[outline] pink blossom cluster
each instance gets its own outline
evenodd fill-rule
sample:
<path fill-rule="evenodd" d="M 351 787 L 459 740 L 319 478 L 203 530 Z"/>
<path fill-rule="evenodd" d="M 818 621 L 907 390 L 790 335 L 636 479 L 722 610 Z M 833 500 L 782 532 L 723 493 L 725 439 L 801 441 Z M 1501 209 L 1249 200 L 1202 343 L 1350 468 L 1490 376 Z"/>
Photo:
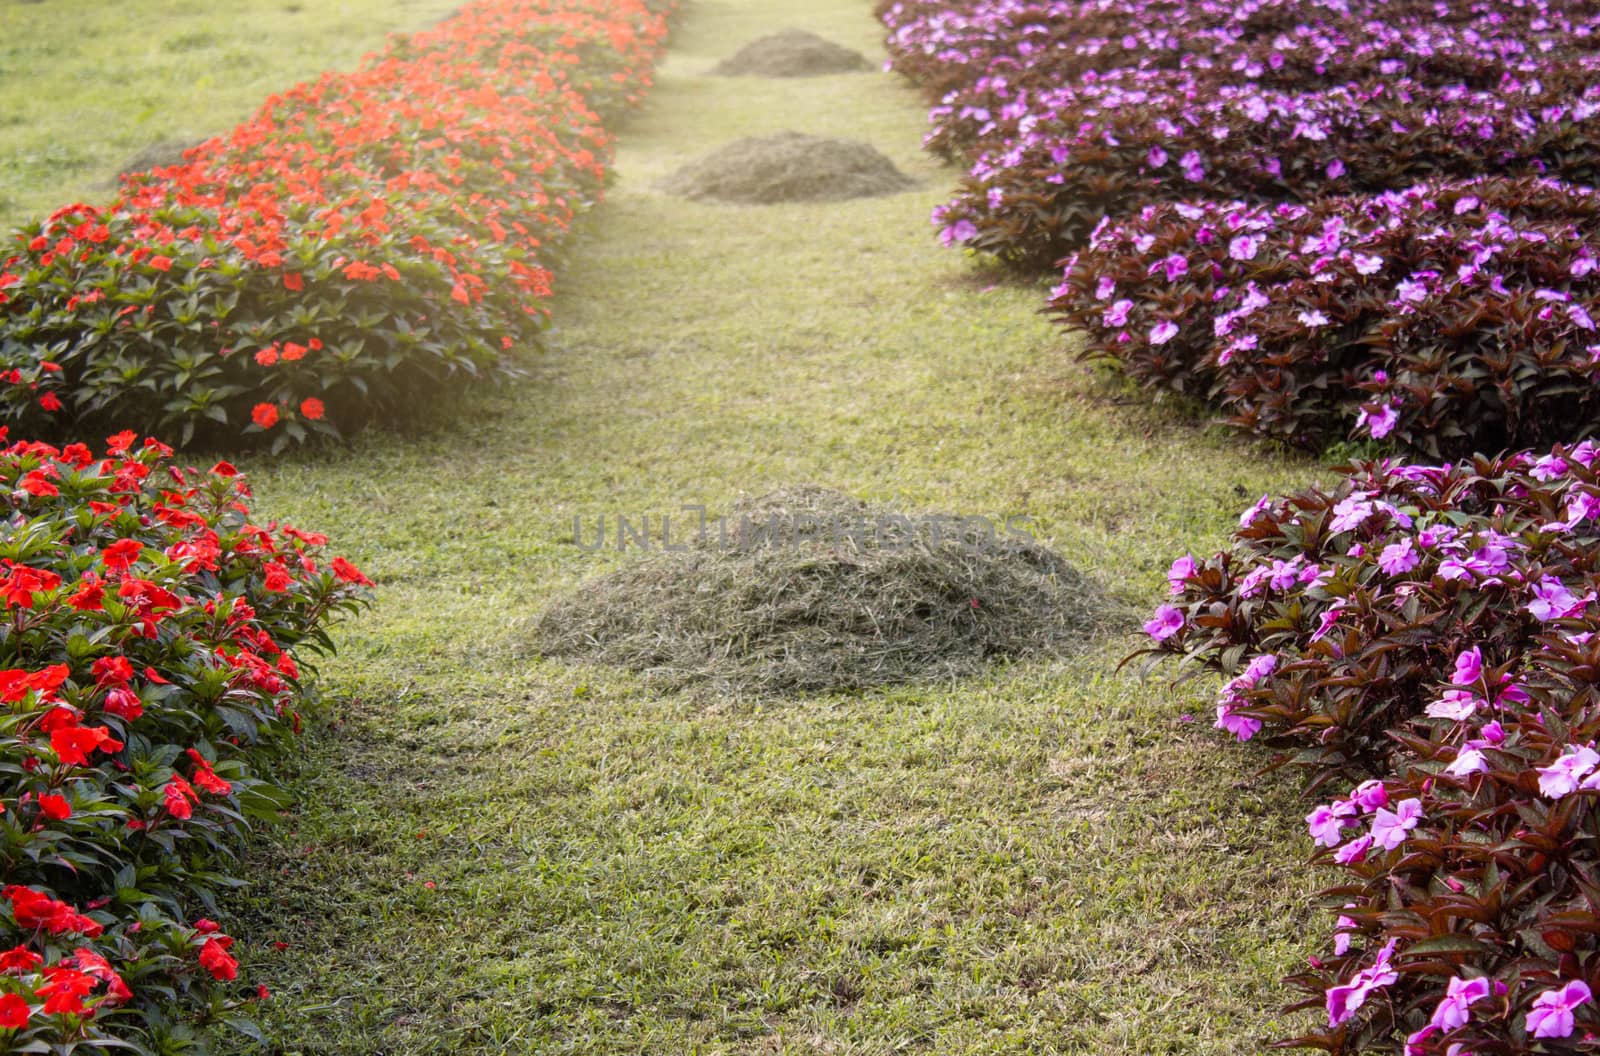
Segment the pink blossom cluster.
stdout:
<path fill-rule="evenodd" d="M 1172 596 L 1145 627 L 1157 654 L 1178 654 L 1231 675 L 1219 693 L 1216 725 L 1238 737 L 1289 750 L 1316 773 L 1319 788 L 1344 776 L 1348 792 L 1317 804 L 1304 819 L 1317 856 L 1346 874 L 1327 894 L 1339 909 L 1330 952 L 1292 980 L 1325 1015 L 1324 1026 L 1296 1041 L 1349 1053 L 1400 1045 L 1408 1055 L 1550 1051 L 1550 1044 L 1585 1044 L 1600 1025 L 1592 994 L 1600 982 L 1600 932 L 1595 913 L 1600 838 L 1600 445 L 1588 444 L 1436 466 L 1377 461 L 1359 466 L 1335 488 L 1258 501 L 1242 518 L 1232 549 L 1204 561 L 1184 555 L 1168 570 Z"/>

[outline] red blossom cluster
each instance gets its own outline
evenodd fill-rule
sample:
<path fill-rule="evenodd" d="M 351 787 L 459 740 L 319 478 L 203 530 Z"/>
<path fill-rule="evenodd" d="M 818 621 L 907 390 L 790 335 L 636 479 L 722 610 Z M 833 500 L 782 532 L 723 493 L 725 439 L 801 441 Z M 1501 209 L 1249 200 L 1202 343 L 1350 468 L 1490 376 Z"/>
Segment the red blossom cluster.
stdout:
<path fill-rule="evenodd" d="M 134 425 L 178 438 L 223 443 L 270 432 L 275 449 L 413 409 L 446 386 L 514 372 L 510 353 L 535 341 L 548 310 L 552 255 L 577 214 L 602 195 L 611 145 L 604 118 L 640 100 L 666 36 L 669 4 L 658 0 L 479 0 L 430 30 L 392 40 L 353 73 L 328 75 L 273 97 L 245 124 L 188 152 L 184 164 L 126 177 L 120 195 L 105 209 L 75 203 L 18 232 L 12 252 L 0 251 L 0 419 L 37 436 L 65 437 L 93 425 Z"/>
<path fill-rule="evenodd" d="M 217 923 L 191 915 L 210 902 L 250 818 L 275 815 L 281 799 L 259 774 L 301 727 L 297 710 L 306 693 L 295 652 L 324 649 L 329 618 L 359 609 L 372 582 L 346 559 L 324 556 L 325 537 L 284 525 L 251 523 L 246 481 L 225 461 L 205 472 L 176 465 L 167 446 L 126 431 L 110 438 L 103 456 L 85 446 L 6 441 L 0 428 L 0 512 L 7 543 L 0 561 L 0 623 L 5 627 L 0 676 L 0 1017 L 0 1045 L 11 1051 L 65 1051 L 72 1046 L 146 1045 L 150 1027 L 190 1004 L 213 1011 L 239 1002 L 206 994 L 204 984 L 235 980 L 240 967 Z"/>

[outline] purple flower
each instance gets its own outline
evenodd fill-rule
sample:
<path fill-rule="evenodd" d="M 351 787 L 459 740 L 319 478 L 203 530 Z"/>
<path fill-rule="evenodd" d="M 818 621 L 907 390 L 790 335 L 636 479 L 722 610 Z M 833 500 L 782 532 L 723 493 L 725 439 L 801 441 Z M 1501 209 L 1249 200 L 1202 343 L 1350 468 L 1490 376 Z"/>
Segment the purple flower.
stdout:
<path fill-rule="evenodd" d="M 1359 253 L 1354 253 L 1351 258 L 1356 271 L 1363 276 L 1369 276 L 1376 273 L 1382 269 L 1383 261 L 1381 257 Z"/>
<path fill-rule="evenodd" d="M 1458 654 L 1455 660 L 1452 680 L 1456 685 L 1468 686 L 1477 683 L 1483 676 L 1483 665 L 1480 647 L 1475 646 Z"/>
<path fill-rule="evenodd" d="M 1230 258 L 1240 261 L 1249 261 L 1255 258 L 1263 240 L 1260 236 L 1246 234 L 1237 236 L 1230 241 L 1228 250 Z"/>
<path fill-rule="evenodd" d="M 1225 701 L 1218 704 L 1215 728 L 1231 733 L 1241 742 L 1250 740 L 1263 724 L 1259 720 L 1234 712 L 1235 702 Z"/>
<path fill-rule="evenodd" d="M 1449 689 L 1444 691 L 1440 699 L 1429 704 L 1425 712 L 1428 717 L 1462 721 L 1476 713 L 1485 702 L 1470 692 L 1458 689 Z"/>
<path fill-rule="evenodd" d="M 1185 581 L 1196 573 L 1198 566 L 1193 556 L 1187 554 L 1172 562 L 1167 573 L 1170 591 L 1174 595 L 1181 593 L 1185 585 Z"/>
<path fill-rule="evenodd" d="M 1430 1024 L 1448 1032 L 1465 1025 L 1469 1018 L 1469 1008 L 1471 1004 L 1488 996 L 1491 991 L 1489 980 L 1483 977 L 1467 980 L 1454 976 L 1448 983 L 1446 996 L 1441 1000 L 1430 1019 Z"/>
<path fill-rule="evenodd" d="M 1328 325 L 1330 320 L 1322 311 L 1313 309 L 1297 313 L 1297 319 L 1309 329 L 1316 329 Z"/>
<path fill-rule="evenodd" d="M 1600 765 L 1600 756 L 1591 747 L 1580 747 L 1574 750 L 1570 748 L 1550 766 L 1537 768 L 1540 793 L 1552 799 L 1559 799 L 1579 789 L 1580 782 Z"/>
<path fill-rule="evenodd" d="M 1422 806 L 1419 799 L 1413 798 L 1400 802 L 1394 811 L 1380 808 L 1373 815 L 1371 834 L 1375 843 L 1385 850 L 1393 850 L 1404 842 L 1408 833 L 1416 827 L 1422 816 Z"/>
<path fill-rule="evenodd" d="M 1133 305 L 1131 300 L 1123 299 L 1115 302 L 1103 316 L 1103 324 L 1108 328 L 1117 328 L 1125 325 Z"/>
<path fill-rule="evenodd" d="M 1270 496 L 1264 494 L 1261 498 L 1241 515 L 1238 523 L 1241 528 L 1248 528 L 1260 514 L 1267 510 L 1271 504 Z"/>
<path fill-rule="evenodd" d="M 1488 763 L 1480 748 L 1466 747 L 1459 751 L 1454 761 L 1446 768 L 1445 772 L 1455 777 L 1465 777 L 1475 773 L 1487 772 L 1488 768 Z"/>
<path fill-rule="evenodd" d="M 1336 504 L 1333 509 L 1333 517 L 1327 529 L 1335 535 L 1361 526 L 1375 511 L 1373 505 L 1369 500 L 1371 494 L 1364 492 L 1354 492 Z"/>
<path fill-rule="evenodd" d="M 1095 296 L 1097 300 L 1105 300 L 1110 298 L 1114 294 L 1116 287 L 1116 282 L 1110 275 L 1100 277 L 1096 286 Z"/>
<path fill-rule="evenodd" d="M 1353 823 L 1357 811 L 1353 804 L 1343 801 L 1336 801 L 1330 805 L 1319 805 L 1306 816 L 1308 830 L 1317 845 L 1330 848 L 1337 847 L 1342 841 L 1342 830 L 1348 824 Z"/>
<path fill-rule="evenodd" d="M 1338 179 L 1344 175 L 1346 171 L 1344 163 L 1339 159 L 1335 158 L 1330 162 L 1326 168 L 1326 174 L 1328 179 L 1333 180 Z"/>
<path fill-rule="evenodd" d="M 1526 606 L 1528 612 L 1540 621 L 1547 622 L 1572 616 L 1583 609 L 1592 596 L 1581 599 L 1573 595 L 1558 578 L 1546 576 L 1534 587 L 1535 600 Z"/>
<path fill-rule="evenodd" d="M 1558 478 L 1567 474 L 1570 470 L 1568 463 L 1563 459 L 1553 454 L 1549 454 L 1539 458 L 1529 472 L 1536 479 L 1547 482 Z"/>
<path fill-rule="evenodd" d="M 1582 980 L 1572 980 L 1559 989 L 1547 991 L 1535 999 L 1533 1006 L 1527 1014 L 1525 1027 L 1530 1036 L 1537 1038 L 1565 1038 L 1571 1035 L 1575 1027 L 1573 1011 L 1593 998 L 1589 988 Z"/>
<path fill-rule="evenodd" d="M 1147 162 L 1150 168 L 1159 168 L 1165 165 L 1168 160 L 1168 154 L 1159 145 L 1152 146 L 1147 155 Z"/>
<path fill-rule="evenodd" d="M 1409 572 L 1417 567 L 1421 559 L 1420 555 L 1414 547 L 1411 538 L 1407 537 L 1398 542 L 1386 546 L 1379 555 L 1379 567 L 1386 575 L 1397 576 Z"/>
<path fill-rule="evenodd" d="M 1369 835 L 1363 835 L 1353 840 L 1336 850 L 1334 854 L 1335 861 L 1343 865 L 1347 865 L 1363 861 L 1373 845 L 1373 838 Z"/>
<path fill-rule="evenodd" d="M 1149 334 L 1149 341 L 1151 345 L 1157 346 L 1165 344 L 1178 334 L 1179 328 L 1176 323 L 1169 320 L 1164 320 L 1152 328 Z"/>
<path fill-rule="evenodd" d="M 1184 626 L 1185 618 L 1181 610 L 1169 604 L 1164 604 L 1157 609 L 1153 618 L 1144 624 L 1144 629 L 1151 638 L 1158 642 L 1164 641 L 1176 635 Z"/>
<path fill-rule="evenodd" d="M 1172 282 L 1188 273 L 1188 260 L 1180 254 L 1171 254 L 1158 265 L 1164 272 L 1168 282 Z"/>
<path fill-rule="evenodd" d="M 1367 428 L 1374 439 L 1382 439 L 1388 436 L 1398 423 L 1399 417 L 1398 409 L 1392 404 L 1385 403 L 1378 411 L 1370 411 L 1364 405 L 1358 415 L 1357 428 Z"/>
<path fill-rule="evenodd" d="M 1330 1027 L 1336 1027 L 1350 1018 L 1365 1002 L 1372 991 L 1386 987 L 1396 981 L 1399 976 L 1388 966 L 1396 940 L 1391 940 L 1382 949 L 1373 965 L 1356 973 L 1347 983 L 1329 988 L 1326 992 L 1326 1002 Z"/>
<path fill-rule="evenodd" d="M 942 244 L 948 247 L 960 242 L 966 242 L 978 236 L 978 229 L 972 221 L 963 219 L 946 227 L 940 232 L 940 240 Z"/>
<path fill-rule="evenodd" d="M 1351 801 L 1363 810 L 1370 811 L 1387 806 L 1389 802 L 1387 791 L 1381 780 L 1372 779 L 1362 783 L 1355 788 L 1351 795 Z"/>

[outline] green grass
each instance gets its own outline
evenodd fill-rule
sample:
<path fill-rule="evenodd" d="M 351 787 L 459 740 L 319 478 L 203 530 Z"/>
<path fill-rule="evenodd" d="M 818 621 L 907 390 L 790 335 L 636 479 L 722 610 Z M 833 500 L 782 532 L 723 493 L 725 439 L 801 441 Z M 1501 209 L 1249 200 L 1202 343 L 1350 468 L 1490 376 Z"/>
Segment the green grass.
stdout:
<path fill-rule="evenodd" d="M 192 143 L 225 131 L 253 112 L 268 95 L 329 70 L 353 67 L 363 55 L 381 45 L 385 32 L 417 30 L 460 6 L 456 0 L 0 0 L 0 233 L 72 201 L 102 202 L 113 195 L 117 170 L 141 151 L 160 142 Z"/>
<path fill-rule="evenodd" d="M 322 667 L 335 718 L 310 734 L 297 816 L 257 845 L 254 889 L 231 907 L 249 977 L 274 989 L 260 1016 L 279 1053 L 1247 1053 L 1288 1030 L 1279 983 L 1329 925 L 1311 906 L 1301 803 L 1289 778 L 1253 776 L 1265 753 L 1232 748 L 1209 729 L 1206 687 L 1178 690 L 1116 670 L 1127 640 L 1066 663 L 1014 667 L 975 683 L 783 702 L 654 694 L 627 676 L 542 662 L 527 654 L 527 624 L 546 601 L 620 560 L 572 546 L 572 516 L 658 514 L 812 480 L 906 507 L 1034 517 L 1040 535 L 1130 603 L 1153 605 L 1173 555 L 1220 546 L 1238 511 L 1260 494 L 1305 484 L 1316 466 L 1277 458 L 1155 407 L 1073 363 L 1063 338 L 1036 314 L 1041 290 L 994 280 L 934 242 L 926 215 L 955 177 L 918 152 L 924 113 L 908 88 L 882 74 L 777 82 L 706 78 L 707 67 L 756 35 L 793 23 L 881 56 L 865 0 L 700 0 L 685 19 L 653 100 L 623 131 L 615 194 L 585 222 L 563 280 L 557 331 L 526 384 L 469 403 L 457 422 L 421 438 L 370 433 L 339 452 L 282 461 L 244 459 L 265 513 L 330 533 L 381 582 L 379 607 L 344 630 L 342 654 Z M 734 136 L 787 129 L 869 139 L 923 184 L 911 194 L 837 205 L 723 209 L 664 198 L 650 187 L 677 164 Z M 241 47 L 224 25 L 206 47 Z"/>

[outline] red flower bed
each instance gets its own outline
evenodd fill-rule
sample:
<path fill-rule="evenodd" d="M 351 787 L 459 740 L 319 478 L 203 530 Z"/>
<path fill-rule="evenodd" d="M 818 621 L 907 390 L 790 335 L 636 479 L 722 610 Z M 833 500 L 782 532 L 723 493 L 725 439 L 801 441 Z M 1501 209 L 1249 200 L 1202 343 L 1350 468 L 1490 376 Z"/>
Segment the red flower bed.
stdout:
<path fill-rule="evenodd" d="M 261 776 L 298 731 L 307 693 L 296 654 L 325 649 L 329 620 L 361 606 L 370 581 L 344 559 L 324 556 L 325 538 L 284 525 L 250 523 L 248 486 L 227 462 L 202 472 L 173 464 L 170 448 L 128 432 L 111 438 L 102 457 L 83 446 L 16 442 L 0 450 L 0 503 L 6 505 L 0 595 L 0 878 L 0 1049 L 61 1052 L 131 1043 L 154 1050 L 152 1028 L 179 1018 L 228 1018 L 241 1002 L 229 986 L 239 970 L 233 942 L 208 915 L 214 893 L 237 882 L 229 875 L 237 843 L 253 820 L 274 817 L 284 800 Z"/>
<path fill-rule="evenodd" d="M 98 424 L 135 425 L 188 441 L 238 442 L 243 434 L 267 434 L 276 448 L 425 405 L 442 387 L 513 372 L 512 351 L 535 341 L 546 313 L 557 247 L 576 214 L 601 196 L 611 146 L 601 118 L 640 99 L 665 38 L 668 4 L 659 0 L 480 0 L 433 29 L 392 42 L 352 74 L 332 74 L 268 100 L 254 119 L 190 152 L 186 164 L 130 177 L 109 207 L 73 205 L 17 233 L 16 252 L 0 258 L 0 419 L 39 435 L 66 436 Z"/>
<path fill-rule="evenodd" d="M 1347 873 L 1324 897 L 1337 918 L 1332 947 L 1292 980 L 1322 1019 L 1296 1042 L 1338 1053 L 1403 1049 L 1409 1054 L 1590 1052 L 1600 1024 L 1600 753 L 1600 448 L 1587 444 L 1439 468 L 1378 463 L 1359 466 L 1331 492 L 1314 489 L 1247 510 L 1231 549 L 1204 562 L 1182 557 L 1170 570 L 1173 598 L 1146 626 L 1158 653 L 1230 675 L 1218 699 L 1217 725 L 1243 739 L 1264 740 L 1310 771 L 1324 801 L 1306 817 L 1318 858 Z"/>

